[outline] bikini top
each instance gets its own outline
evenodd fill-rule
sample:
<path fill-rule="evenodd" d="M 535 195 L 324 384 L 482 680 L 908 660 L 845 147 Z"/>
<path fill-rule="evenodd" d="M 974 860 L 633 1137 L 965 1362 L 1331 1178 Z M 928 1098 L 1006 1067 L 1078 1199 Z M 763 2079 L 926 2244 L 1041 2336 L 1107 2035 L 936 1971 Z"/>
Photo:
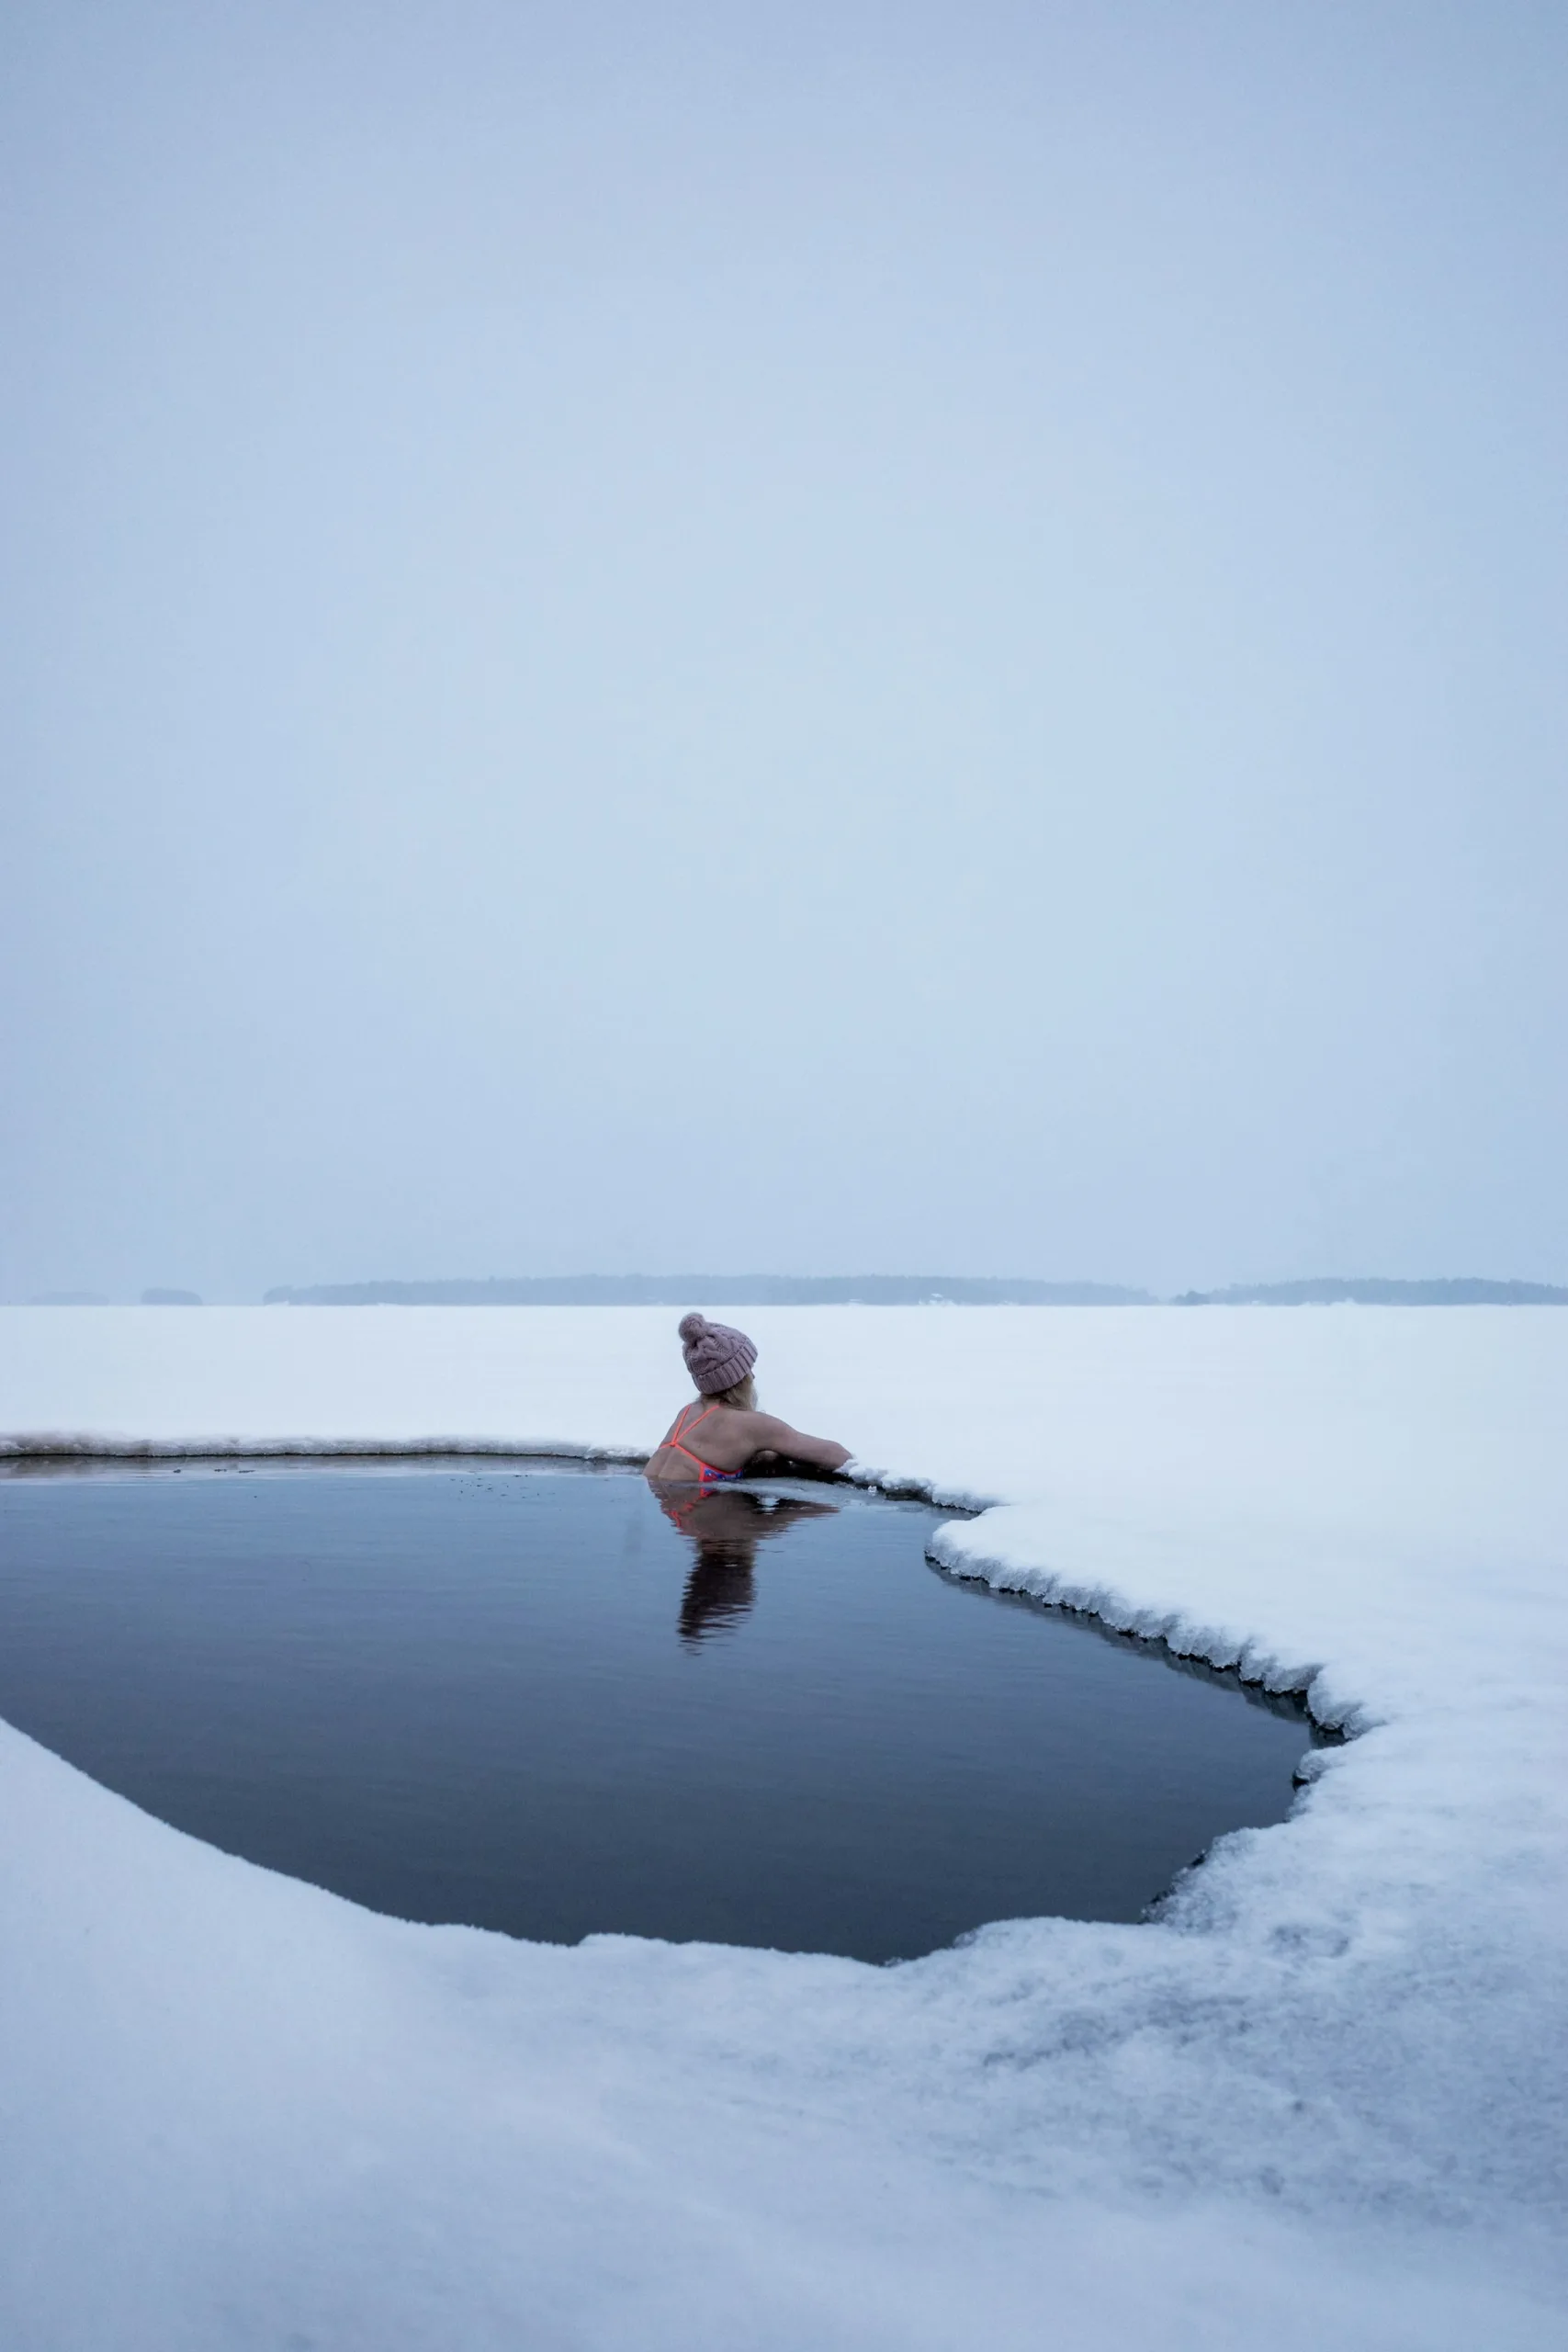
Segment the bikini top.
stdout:
<path fill-rule="evenodd" d="M 697 1468 L 701 1484 L 738 1481 L 742 1474 L 738 1470 L 724 1470 L 705 1461 L 682 1442 L 718 1408 L 711 1405 L 693 1421 L 687 1420 L 693 1408 L 688 1404 L 678 1417 L 672 1433 L 664 1441 L 667 1448 L 682 1454 Z"/>

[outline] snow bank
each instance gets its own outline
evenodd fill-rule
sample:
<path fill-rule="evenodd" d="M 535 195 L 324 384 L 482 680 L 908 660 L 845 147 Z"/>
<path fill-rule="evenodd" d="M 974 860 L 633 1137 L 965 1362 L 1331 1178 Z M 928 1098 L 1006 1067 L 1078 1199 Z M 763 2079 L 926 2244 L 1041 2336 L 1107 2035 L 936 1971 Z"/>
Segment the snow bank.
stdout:
<path fill-rule="evenodd" d="M 0 2339 L 19 2352 L 181 2352 L 187 2346 L 784 2348 L 1161 2346 L 1539 2346 L 1564 2341 L 1562 2246 L 1568 1879 L 1561 1692 L 1568 1659 L 1568 1318 L 1527 1311 L 842 1309 L 753 1312 L 768 1402 L 855 1445 L 863 1473 L 994 1506 L 941 1539 L 955 1569 L 1032 1589 L 1292 1688 L 1359 1736 L 1329 1753 L 1290 1824 L 1224 1839 L 1150 1927 L 1022 1921 L 904 1968 L 606 1938 L 571 1951 L 393 1923 L 220 1855 L 151 1821 L 11 1731 L 0 1731 Z M 10 1448 L 450 1444 L 637 1453 L 654 1437 L 681 1389 L 665 1310 L 67 1310 L 0 1312 L 0 1424 Z"/>

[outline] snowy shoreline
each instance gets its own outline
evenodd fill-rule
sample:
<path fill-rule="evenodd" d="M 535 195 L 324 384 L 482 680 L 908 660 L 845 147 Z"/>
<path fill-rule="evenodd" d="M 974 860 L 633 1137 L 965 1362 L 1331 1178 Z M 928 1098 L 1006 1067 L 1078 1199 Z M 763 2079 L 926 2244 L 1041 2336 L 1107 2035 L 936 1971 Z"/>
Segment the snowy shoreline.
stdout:
<path fill-rule="evenodd" d="M 750 1314 L 767 1399 L 856 1446 L 858 1477 L 981 1513 L 940 1532 L 943 1566 L 1073 1608 L 1308 1702 L 1316 1719 L 1360 1736 L 1321 1752 L 1288 1824 L 1224 1839 L 1148 1926 L 1019 1920 L 900 1968 L 605 1937 L 569 1950 L 381 1919 L 181 1838 L 0 1727 L 5 2230 L 0 2326 L 18 2346 L 1024 2346 L 1050 2327 L 1076 2345 L 1239 2346 L 1262 2323 L 1285 2346 L 1535 2346 L 1562 2334 L 1568 1838 L 1560 1692 L 1568 1658 L 1568 1323 L 1491 1310 L 1232 1317 L 821 1307 Z M 0 1462 L 545 1453 L 635 1463 L 681 1388 L 665 1309 L 354 1311 L 0 1309 Z"/>

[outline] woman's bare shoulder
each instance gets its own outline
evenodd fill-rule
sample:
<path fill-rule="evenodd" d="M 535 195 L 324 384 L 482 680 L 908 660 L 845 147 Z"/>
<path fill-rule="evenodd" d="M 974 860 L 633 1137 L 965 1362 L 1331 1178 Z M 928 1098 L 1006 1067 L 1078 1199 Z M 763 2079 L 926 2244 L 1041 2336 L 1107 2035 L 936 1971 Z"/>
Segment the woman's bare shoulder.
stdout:
<path fill-rule="evenodd" d="M 744 1432 L 755 1452 L 771 1452 L 829 1468 L 837 1468 L 852 1458 L 850 1450 L 834 1441 L 811 1435 L 797 1429 L 775 1416 L 757 1411 L 746 1413 L 736 1411 L 733 1417 L 738 1431 L 744 1424 Z"/>

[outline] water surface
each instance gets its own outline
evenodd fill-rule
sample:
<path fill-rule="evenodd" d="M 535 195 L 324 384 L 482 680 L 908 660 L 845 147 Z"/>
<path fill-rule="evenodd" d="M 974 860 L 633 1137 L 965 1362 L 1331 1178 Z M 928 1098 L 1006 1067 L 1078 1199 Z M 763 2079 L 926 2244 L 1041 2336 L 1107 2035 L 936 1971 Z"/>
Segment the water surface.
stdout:
<path fill-rule="evenodd" d="M 1282 1818 L 1309 1729 L 1300 1714 L 1029 1602 L 945 1578 L 922 1555 L 942 1512 L 829 1487 L 731 1490 L 675 1525 L 636 1474 L 468 1464 L 232 1467 L 0 1479 L 0 1714 L 151 1813 L 216 1845 L 389 1913 L 568 1942 L 599 1930 L 833 1951 L 878 1962 L 928 1951 L 991 1919 L 1042 1913 L 1132 1921 L 1220 1831 Z"/>

